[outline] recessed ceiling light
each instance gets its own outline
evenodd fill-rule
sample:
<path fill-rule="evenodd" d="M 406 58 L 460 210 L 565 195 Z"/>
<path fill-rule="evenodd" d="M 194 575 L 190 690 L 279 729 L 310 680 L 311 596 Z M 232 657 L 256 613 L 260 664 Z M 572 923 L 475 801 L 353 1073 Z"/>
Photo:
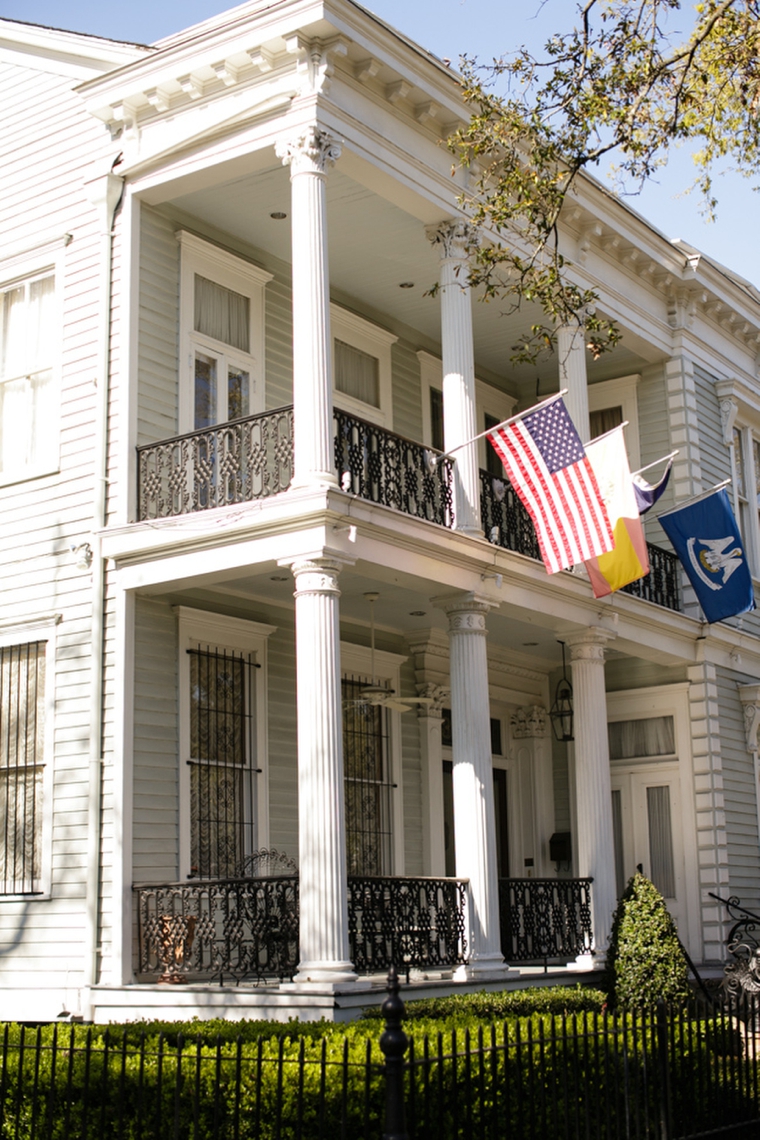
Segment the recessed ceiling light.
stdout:
<path fill-rule="evenodd" d="M 270 577 L 270 580 L 274 582 L 283 582 L 288 581 L 288 576 L 279 576 L 275 575 Z"/>
<path fill-rule="evenodd" d="M 275 211 L 270 213 L 270 218 L 274 220 L 285 220 L 287 217 L 287 213 L 280 211 Z"/>
<path fill-rule="evenodd" d="M 399 288 L 405 289 L 409 289 L 413 288 L 415 283 L 411 281 L 407 281 L 399 283 Z"/>
<path fill-rule="evenodd" d="M 419 617 L 426 616 L 426 611 L 417 610 L 415 611 L 410 611 L 409 616 L 415 616 Z"/>
<path fill-rule="evenodd" d="M 524 647 L 534 647 L 538 646 L 539 643 L 535 642 L 524 642 L 526 643 L 522 643 Z"/>

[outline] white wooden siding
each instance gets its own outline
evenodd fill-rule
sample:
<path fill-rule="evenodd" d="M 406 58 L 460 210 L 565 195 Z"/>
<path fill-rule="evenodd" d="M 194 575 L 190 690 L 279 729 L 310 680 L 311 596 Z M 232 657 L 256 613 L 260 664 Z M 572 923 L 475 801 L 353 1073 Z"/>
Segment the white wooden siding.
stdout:
<path fill-rule="evenodd" d="M 753 761 L 746 747 L 742 706 L 736 684 L 746 679 L 720 667 L 716 671 L 720 722 L 720 732 L 729 873 L 730 894 L 738 896 L 743 904 L 756 911 L 760 903 L 760 846 L 758 833 L 757 806 Z"/>
<path fill-rule="evenodd" d="M 54 670 L 56 702 L 53 745 L 53 812 L 50 898 L 0 902 L 0 988 L 79 986 L 85 959 L 85 892 L 87 851 L 91 574 L 77 568 L 69 547 L 89 539 L 93 512 L 93 432 L 99 299 L 101 295 L 99 225 L 83 185 L 94 163 L 107 170 L 117 150 L 102 127 L 88 115 L 73 88 L 78 80 L 4 62 L 0 70 L 3 128 L 0 137 L 0 259 L 60 239 L 62 272 L 56 277 L 56 292 L 61 301 L 64 328 L 60 350 L 60 470 L 50 475 L 0 488 L 0 621 L 22 623 L 41 614 L 60 613 Z M 64 234 L 71 234 L 70 245 L 63 247 Z M 37 268 L 51 263 L 49 254 Z"/>
<path fill-rule="evenodd" d="M 179 245 L 175 237 L 176 224 L 158 212 L 143 205 L 140 211 L 140 263 L 137 440 L 138 445 L 173 437 L 178 431 L 178 363 L 179 283 Z"/>

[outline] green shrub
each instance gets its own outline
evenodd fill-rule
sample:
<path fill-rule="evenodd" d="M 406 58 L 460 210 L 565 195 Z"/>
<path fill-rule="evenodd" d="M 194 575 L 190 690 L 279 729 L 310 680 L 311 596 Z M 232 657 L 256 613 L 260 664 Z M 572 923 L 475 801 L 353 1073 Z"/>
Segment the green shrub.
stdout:
<path fill-rule="evenodd" d="M 501 1021 L 506 1018 L 527 1017 L 535 1013 L 558 1015 L 586 1012 L 602 1011 L 607 997 L 602 991 L 578 985 L 572 987 L 562 986 L 532 987 L 521 990 L 490 992 L 481 991 L 474 994 L 457 994 L 444 997 L 406 1002 L 406 1020 L 422 1019 L 441 1020 L 441 1028 L 471 1022 L 474 1026 L 479 1022 Z M 382 1018 L 380 1007 L 365 1011 L 364 1016 L 367 1021 Z"/>
<path fill-rule="evenodd" d="M 630 1008 L 655 1005 L 660 1000 L 678 1004 L 689 998 L 688 966 L 679 942 L 676 928 L 663 898 L 651 881 L 638 872 L 630 880 L 621 898 L 614 916 L 606 967 L 611 979 L 613 1001 L 617 1008 Z"/>

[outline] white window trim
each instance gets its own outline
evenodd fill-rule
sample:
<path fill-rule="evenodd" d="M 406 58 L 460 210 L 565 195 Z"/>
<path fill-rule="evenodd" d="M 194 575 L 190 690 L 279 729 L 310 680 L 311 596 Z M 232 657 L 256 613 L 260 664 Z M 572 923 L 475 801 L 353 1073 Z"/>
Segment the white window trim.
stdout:
<path fill-rule="evenodd" d="M 337 408 L 389 429 L 393 423 L 392 388 L 392 345 L 398 341 L 397 336 L 348 310 L 331 302 L 330 311 L 332 350 L 331 357 L 333 402 Z M 335 357 L 334 342 L 337 339 L 377 359 L 380 407 L 372 406 L 335 389 L 334 363 Z"/>
<path fill-rule="evenodd" d="M 637 387 L 642 377 L 638 374 L 630 375 L 589 385 L 587 389 L 589 412 L 599 411 L 611 407 L 622 406 L 623 422 L 627 421 L 624 434 L 630 467 L 632 473 L 641 467 L 639 432 Z"/>
<path fill-rule="evenodd" d="M 180 246 L 180 328 L 178 424 L 179 433 L 194 429 L 194 381 L 193 352 L 196 348 L 238 364 L 243 363 L 250 373 L 251 395 L 251 413 L 265 410 L 265 285 L 274 278 L 272 274 L 184 230 L 175 233 Z M 228 289 L 248 297 L 250 304 L 250 353 L 246 354 L 196 332 L 194 328 L 194 279 L 196 273 Z"/>
<path fill-rule="evenodd" d="M 42 641 L 46 642 L 45 655 L 45 722 L 43 748 L 42 812 L 41 869 L 40 891 L 33 894 L 0 894 L 0 903 L 11 903 L 39 901 L 51 898 L 52 874 L 52 845 L 54 810 L 54 765 L 56 666 L 57 661 L 56 648 L 57 627 L 61 620 L 61 615 L 53 615 L 14 625 L 3 625 L 0 629 L 0 648 Z"/>
<path fill-rule="evenodd" d="M 420 363 L 421 396 L 422 400 L 422 441 L 427 447 L 432 447 L 432 427 L 430 411 L 430 388 L 442 392 L 443 376 L 442 360 L 424 350 L 419 350 L 416 354 Z M 484 430 L 484 418 L 486 414 L 493 416 L 500 422 L 510 418 L 514 412 L 517 399 L 509 394 L 475 377 L 476 399 L 476 421 L 478 433 Z M 478 441 L 478 462 L 481 469 L 486 470 L 486 448 L 491 445 L 483 438 Z"/>
<path fill-rule="evenodd" d="M 53 348 L 51 359 L 52 377 L 50 395 L 50 413 L 52 417 L 55 446 L 42 456 L 37 464 L 9 472 L 0 473 L 0 488 L 40 477 L 57 473 L 60 469 L 60 402 L 63 338 L 63 287 L 65 250 L 71 240 L 71 235 L 67 234 L 37 245 L 28 251 L 20 251 L 0 260 L 0 293 L 30 278 L 52 275 L 54 280 L 53 321 L 50 337 Z"/>
<path fill-rule="evenodd" d="M 404 799 L 402 773 L 402 756 L 401 713 L 396 710 L 388 709 L 389 780 L 394 786 L 391 790 L 392 866 L 387 873 L 396 876 L 403 876 L 405 872 L 404 827 Z M 375 682 L 394 690 L 397 695 L 400 691 L 400 668 L 408 657 L 384 651 L 374 650 Z M 371 652 L 369 648 L 340 642 L 341 676 L 348 674 L 371 676 Z"/>
<path fill-rule="evenodd" d="M 757 502 L 755 489 L 757 485 L 752 440 L 760 440 L 760 403 L 756 393 L 738 378 L 717 381 L 714 388 L 721 403 L 721 415 L 724 442 L 729 449 L 732 505 L 736 519 L 742 533 L 742 538 L 753 578 L 756 582 L 760 580 L 760 506 Z M 738 488 L 738 474 L 733 433 L 735 429 L 741 434 L 748 507 L 748 534 L 742 530 Z"/>
<path fill-rule="evenodd" d="M 211 645 L 254 654 L 258 668 L 254 670 L 256 710 L 255 726 L 255 767 L 261 769 L 257 776 L 256 799 L 257 846 L 261 848 L 269 847 L 269 789 L 267 692 L 268 664 L 267 649 L 269 637 L 276 631 L 277 627 L 177 605 L 179 660 L 178 674 L 179 694 L 179 880 L 188 879 L 191 866 L 191 799 L 189 759 L 190 753 L 190 664 L 187 650 L 200 644 Z"/>

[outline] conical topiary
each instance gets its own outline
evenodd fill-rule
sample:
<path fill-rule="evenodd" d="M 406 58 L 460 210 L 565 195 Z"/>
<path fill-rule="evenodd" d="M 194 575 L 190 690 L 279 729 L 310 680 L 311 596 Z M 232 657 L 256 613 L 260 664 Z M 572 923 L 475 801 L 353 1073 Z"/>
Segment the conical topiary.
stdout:
<path fill-rule="evenodd" d="M 638 872 L 630 880 L 620 900 L 614 916 L 607 960 L 607 967 L 613 989 L 612 997 L 616 1006 L 623 1008 L 654 1005 L 661 999 L 670 1002 L 680 1002 L 689 996 L 688 967 L 678 939 L 677 930 L 663 898 L 652 882 Z"/>

